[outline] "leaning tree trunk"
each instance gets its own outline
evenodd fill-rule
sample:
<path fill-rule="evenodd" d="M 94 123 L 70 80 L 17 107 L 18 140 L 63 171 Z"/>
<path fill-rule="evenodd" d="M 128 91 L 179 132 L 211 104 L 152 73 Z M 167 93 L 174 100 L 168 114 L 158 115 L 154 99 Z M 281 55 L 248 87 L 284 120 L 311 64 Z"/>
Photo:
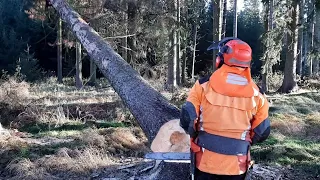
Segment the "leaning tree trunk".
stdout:
<path fill-rule="evenodd" d="M 179 118 L 180 111 L 177 107 L 169 103 L 167 99 L 158 92 L 152 87 L 118 54 L 112 49 L 110 45 L 101 38 L 96 31 L 89 26 L 64 0 L 51 0 L 54 7 L 60 14 L 62 19 L 69 25 L 92 59 L 96 64 L 103 74 L 109 81 L 114 89 L 136 119 L 150 142 L 154 139 L 161 126 L 166 122 L 173 119 Z M 158 169 L 159 175 L 152 179 L 175 179 L 180 180 L 189 178 L 189 168 L 188 164 L 181 164 L 177 163 L 169 164 L 162 162 Z"/>
<path fill-rule="evenodd" d="M 291 32 L 287 34 L 287 47 L 288 45 L 286 56 L 285 64 L 284 77 L 282 85 L 278 91 L 284 93 L 289 93 L 295 90 L 296 90 L 297 86 L 296 77 L 296 68 L 297 48 L 297 36 L 296 32 L 297 24 L 297 1 L 293 0 L 290 7 L 289 12 L 289 17 L 292 17 L 292 21 L 288 23 L 288 26 Z"/>

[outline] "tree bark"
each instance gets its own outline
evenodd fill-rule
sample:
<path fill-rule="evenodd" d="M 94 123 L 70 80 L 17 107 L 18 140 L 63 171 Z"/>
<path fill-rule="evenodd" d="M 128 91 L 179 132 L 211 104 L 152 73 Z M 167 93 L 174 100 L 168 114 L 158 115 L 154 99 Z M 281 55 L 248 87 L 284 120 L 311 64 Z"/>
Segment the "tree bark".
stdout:
<path fill-rule="evenodd" d="M 296 77 L 296 68 L 297 48 L 297 35 L 296 31 L 297 25 L 297 14 L 298 16 L 297 10 L 297 6 L 298 4 L 296 0 L 293 0 L 291 4 L 289 11 L 289 17 L 292 17 L 292 21 L 288 23 L 288 26 L 291 32 L 287 34 L 287 44 L 288 48 L 287 48 L 285 65 L 284 76 L 283 82 L 281 87 L 278 91 L 284 93 L 289 93 L 295 90 L 296 90 L 297 86 Z"/>
<path fill-rule="evenodd" d="M 298 54 L 296 66 L 296 72 L 298 75 L 302 75 L 302 67 L 303 49 L 303 29 L 301 26 L 298 30 Z M 304 1 L 306 0 L 300 0 L 299 3 L 299 21 L 298 25 L 299 24 L 302 26 L 304 23 L 305 25 L 304 20 Z"/>
<path fill-rule="evenodd" d="M 180 24 L 181 20 L 180 13 L 181 15 L 180 8 L 180 0 L 177 0 L 177 31 L 177 47 L 176 45 L 177 51 L 177 56 L 176 61 L 177 59 L 176 66 L 176 79 L 177 85 L 180 85 L 181 83 L 181 36 L 181 26 Z"/>
<path fill-rule="evenodd" d="M 176 46 L 177 40 L 177 34 L 175 28 L 173 28 L 169 40 L 171 42 L 170 51 L 171 51 L 169 56 L 168 57 L 168 82 L 167 84 L 170 91 L 173 91 L 174 87 L 178 86 L 177 85 L 176 77 L 177 73 L 176 74 L 177 64 L 177 50 Z"/>
<path fill-rule="evenodd" d="M 94 60 L 90 60 L 90 78 L 89 83 L 91 86 L 95 86 L 96 82 L 96 68 L 97 68 L 95 63 Z"/>
<path fill-rule="evenodd" d="M 194 80 L 195 72 L 195 62 L 196 56 L 195 58 L 196 54 L 197 38 L 197 26 L 195 22 L 193 25 L 193 48 L 192 63 L 192 80 Z"/>
<path fill-rule="evenodd" d="M 182 65 L 181 78 L 182 84 L 185 84 L 186 82 L 186 68 L 187 54 L 187 49 L 189 48 L 185 48 L 182 59 Z"/>
<path fill-rule="evenodd" d="M 319 67 L 320 49 L 320 1 L 318 0 L 316 1 L 318 1 L 316 5 L 315 6 L 316 10 L 315 11 L 316 14 L 315 19 L 316 19 L 314 29 L 315 34 L 314 35 L 314 45 L 315 55 L 316 55 L 314 60 L 313 67 L 313 74 L 314 76 L 318 76 L 319 74 Z"/>
<path fill-rule="evenodd" d="M 128 17 L 127 21 L 128 27 L 128 33 L 131 35 L 135 34 L 134 35 L 127 38 L 127 42 L 129 50 L 127 53 L 128 53 L 127 62 L 129 63 L 133 63 L 137 60 L 136 57 L 136 40 L 137 22 L 137 0 L 129 0 L 128 3 Z"/>
<path fill-rule="evenodd" d="M 176 73 L 177 67 L 177 31 L 176 29 L 177 19 L 175 15 L 174 21 L 172 23 L 171 29 L 171 33 L 169 37 L 170 44 L 169 49 L 170 54 L 168 57 L 168 79 L 167 84 L 170 91 L 174 91 L 173 90 L 177 85 L 177 71 Z M 176 10 L 177 6 L 177 1 L 179 0 L 176 0 L 173 2 L 175 7 L 174 9 Z"/>
<path fill-rule="evenodd" d="M 58 83 L 62 83 L 62 77 L 63 79 L 62 74 L 62 22 L 61 18 L 59 18 L 58 23 L 57 41 L 57 77 Z"/>
<path fill-rule="evenodd" d="M 82 53 L 81 55 L 82 48 L 81 44 L 78 40 L 76 43 L 76 75 L 75 79 L 76 81 L 76 85 L 77 89 L 81 89 L 83 87 L 82 74 Z"/>
<path fill-rule="evenodd" d="M 273 21 L 272 18 L 273 11 L 272 13 L 271 8 L 272 5 L 273 7 L 273 0 L 269 0 L 269 2 L 267 2 L 263 5 L 265 5 L 264 23 L 264 27 L 267 32 L 271 30 Z M 262 67 L 264 67 L 264 71 L 262 73 L 262 89 L 266 92 L 268 92 L 268 74 L 269 70 L 268 63 L 267 61 L 271 59 L 267 56 L 262 63 Z M 264 46 L 264 51 L 267 51 L 268 45 L 266 46 Z M 270 25 L 271 23 L 271 27 Z M 270 38 L 269 36 L 268 38 Z"/>
<path fill-rule="evenodd" d="M 219 42 L 221 40 L 221 36 L 222 26 L 220 23 L 221 15 L 221 0 L 212 0 L 213 6 L 213 41 L 215 42 Z M 213 50 L 213 59 L 215 59 L 215 57 L 218 51 L 217 50 Z M 216 69 L 215 65 L 212 66 L 212 71 L 214 72 Z"/>
<path fill-rule="evenodd" d="M 234 9 L 234 16 L 233 19 L 234 17 L 233 22 L 233 37 L 237 37 L 237 0 L 234 0 L 233 11 Z"/>
<path fill-rule="evenodd" d="M 223 25 L 222 26 L 221 39 L 225 38 L 226 34 L 226 29 L 227 21 L 226 23 L 227 15 L 227 0 L 222 0 L 223 2 L 223 12 L 222 21 Z"/>
<path fill-rule="evenodd" d="M 124 59 L 128 57 L 127 51 L 128 45 L 128 39 L 127 37 L 123 37 L 121 40 L 121 54 Z M 122 19 L 124 23 L 122 24 L 126 27 L 124 27 L 125 31 L 124 30 L 124 35 L 127 35 L 128 33 L 128 23 L 127 16 L 126 12 L 122 12 Z M 127 5 L 126 1 L 122 0 L 121 0 L 120 5 L 124 8 L 122 9 L 127 9 Z"/>
<path fill-rule="evenodd" d="M 308 4 L 308 13 L 309 17 L 307 18 L 308 30 L 307 35 L 308 39 L 307 48 L 307 60 L 306 64 L 307 68 L 307 75 L 310 76 L 312 75 L 313 62 L 313 58 L 311 56 L 312 52 L 314 47 L 313 48 L 314 40 L 314 11 L 315 13 L 314 6 L 314 0 L 310 0 Z"/>

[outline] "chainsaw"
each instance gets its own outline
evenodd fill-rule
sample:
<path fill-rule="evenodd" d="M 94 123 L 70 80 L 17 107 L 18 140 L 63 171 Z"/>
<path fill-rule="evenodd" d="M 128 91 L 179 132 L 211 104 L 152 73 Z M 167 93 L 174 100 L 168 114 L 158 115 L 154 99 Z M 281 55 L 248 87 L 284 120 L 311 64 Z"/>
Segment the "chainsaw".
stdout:
<path fill-rule="evenodd" d="M 190 168 L 191 172 L 192 180 L 194 180 L 194 175 L 195 165 L 194 161 L 192 164 L 192 157 L 193 159 L 195 155 L 196 154 L 191 151 L 191 153 L 173 152 L 156 152 L 148 153 L 145 155 L 145 159 L 163 160 L 165 162 L 180 163 L 191 163 L 191 169 Z M 251 162 L 250 160 L 249 166 L 248 166 L 246 175 L 245 180 L 249 180 L 252 178 L 250 178 L 254 163 L 253 159 Z"/>

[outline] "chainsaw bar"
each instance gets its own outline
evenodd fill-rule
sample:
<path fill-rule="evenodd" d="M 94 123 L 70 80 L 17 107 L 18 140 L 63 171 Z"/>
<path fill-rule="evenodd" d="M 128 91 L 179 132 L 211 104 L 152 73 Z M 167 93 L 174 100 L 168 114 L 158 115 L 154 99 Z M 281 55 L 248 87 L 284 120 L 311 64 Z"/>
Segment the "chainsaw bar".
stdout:
<path fill-rule="evenodd" d="M 174 161 L 178 161 L 183 160 L 181 161 L 190 160 L 190 153 L 173 152 L 164 152 L 166 153 L 160 152 L 154 152 L 152 153 L 148 153 L 145 155 L 145 159 L 150 159 L 161 160 Z"/>

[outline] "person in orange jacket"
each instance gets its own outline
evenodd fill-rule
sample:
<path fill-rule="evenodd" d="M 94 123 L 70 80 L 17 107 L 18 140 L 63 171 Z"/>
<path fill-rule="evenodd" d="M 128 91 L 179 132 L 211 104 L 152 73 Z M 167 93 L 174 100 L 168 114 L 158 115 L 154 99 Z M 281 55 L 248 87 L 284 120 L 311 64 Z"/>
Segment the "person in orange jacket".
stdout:
<path fill-rule="evenodd" d="M 250 65 L 252 58 L 252 51 L 250 46 L 245 42 L 237 38 L 226 38 L 219 42 L 219 52 L 216 57 L 216 65 L 217 69 L 211 76 L 202 78 L 196 81 L 189 93 L 186 103 L 182 107 L 180 121 L 180 126 L 189 134 L 193 144 L 199 147 L 195 152 L 195 179 L 237 179 L 241 180 L 245 178 L 251 158 L 250 157 L 250 147 L 255 144 L 263 141 L 267 139 L 270 133 L 270 121 L 268 117 L 269 105 L 264 92 L 252 81 L 250 70 Z M 215 45 L 211 45 L 207 50 L 211 50 Z"/>

